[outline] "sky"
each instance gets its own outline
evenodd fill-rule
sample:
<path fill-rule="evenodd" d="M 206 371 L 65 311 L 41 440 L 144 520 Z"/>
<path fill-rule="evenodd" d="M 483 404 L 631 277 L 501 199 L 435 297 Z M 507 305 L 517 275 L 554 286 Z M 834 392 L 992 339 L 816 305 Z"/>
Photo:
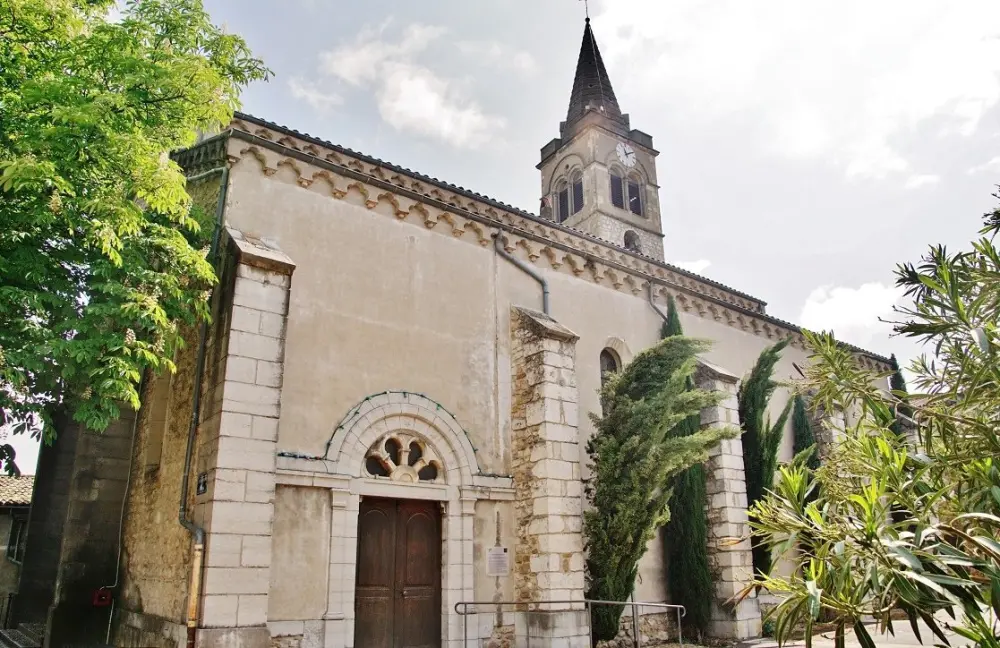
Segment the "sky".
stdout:
<path fill-rule="evenodd" d="M 620 105 L 631 117 L 632 126 L 652 135 L 656 145 L 666 260 L 766 300 L 770 314 L 815 330 L 833 330 L 838 338 L 905 361 L 921 351 L 912 341 L 891 336 L 892 306 L 901 300 L 892 275 L 897 263 L 917 261 L 929 244 L 968 247 L 1000 181 L 1000 2 L 989 0 L 591 0 L 589 9 L 593 28 Z M 578 0 L 458 0 L 392 1 L 284 0 L 204 0 L 215 22 L 242 36 L 275 73 L 269 81 L 248 87 L 243 96 L 244 111 L 476 191 L 534 213 L 539 205 L 539 149 L 556 135 L 565 116 L 584 25 L 584 5 Z"/>

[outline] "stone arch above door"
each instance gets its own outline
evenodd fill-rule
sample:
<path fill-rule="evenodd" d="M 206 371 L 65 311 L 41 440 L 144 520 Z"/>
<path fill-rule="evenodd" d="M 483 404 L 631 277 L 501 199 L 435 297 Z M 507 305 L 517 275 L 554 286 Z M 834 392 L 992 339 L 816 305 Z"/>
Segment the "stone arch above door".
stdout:
<path fill-rule="evenodd" d="M 364 467 L 373 445 L 394 433 L 419 439 L 433 449 L 436 459 L 445 472 L 438 479 L 453 485 L 472 484 L 474 476 L 480 473 L 476 454 L 466 432 L 452 415 L 440 404 L 423 395 L 404 391 L 383 392 L 367 398 L 353 408 L 334 433 L 326 454 L 327 458 L 334 461 L 338 473 L 355 477 L 370 477 Z"/>

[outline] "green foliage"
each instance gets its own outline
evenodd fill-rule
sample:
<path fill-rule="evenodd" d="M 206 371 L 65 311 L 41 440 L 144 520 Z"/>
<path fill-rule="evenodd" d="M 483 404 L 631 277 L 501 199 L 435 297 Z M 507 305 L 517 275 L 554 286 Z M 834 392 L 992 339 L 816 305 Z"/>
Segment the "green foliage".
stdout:
<path fill-rule="evenodd" d="M 897 436 L 902 436 L 905 431 L 906 421 L 912 419 L 913 411 L 908 402 L 908 392 L 905 380 L 895 355 L 891 355 L 891 359 L 892 373 L 889 380 L 891 392 L 899 401 L 896 407 L 896 413 L 894 422 L 892 424 L 891 428 Z"/>
<path fill-rule="evenodd" d="M 820 461 L 815 437 L 810 419 L 808 415 L 805 400 L 801 394 L 797 394 L 794 398 L 792 416 L 793 440 L 793 456 L 800 456 L 803 452 L 810 451 L 806 460 L 806 467 L 813 471 L 820 467 Z"/>
<path fill-rule="evenodd" d="M 760 575 L 756 584 L 783 598 L 774 615 L 777 638 L 787 639 L 792 628 L 803 623 L 810 627 L 821 615 L 833 619 L 842 633 L 853 629 L 863 647 L 874 645 L 862 621 L 869 616 L 891 629 L 893 610 L 903 610 L 913 625 L 920 619 L 944 642 L 933 615 L 938 612 L 959 613 L 951 628 L 971 644 L 984 648 L 1000 648 L 1000 637 L 990 615 L 1000 615 L 1000 439 L 997 422 L 1000 418 L 1000 253 L 990 238 L 979 238 L 968 252 L 950 253 L 942 246 L 931 247 L 918 265 L 898 265 L 897 283 L 913 303 L 898 308 L 895 330 L 934 351 L 934 358 L 921 357 L 912 363 L 910 399 L 917 448 L 894 432 L 898 399 L 877 387 L 886 378 L 861 368 L 850 351 L 826 335 L 807 335 L 813 353 L 806 379 L 824 410 L 844 409 L 855 412 L 838 445 L 815 475 L 798 465 L 783 468 L 771 495 L 758 503 L 750 516 L 755 533 L 796 566 L 790 576 Z M 810 556 L 791 551 L 798 537 L 807 535 L 814 539 Z"/>
<path fill-rule="evenodd" d="M 587 486 L 589 506 L 583 515 L 587 552 L 588 599 L 625 601 L 632 592 L 639 562 L 656 530 L 669 520 L 670 484 L 674 477 L 691 466 L 706 460 L 710 449 L 722 439 L 736 437 L 735 429 L 711 428 L 681 438 L 671 433 L 682 421 L 721 401 L 722 394 L 699 389 L 688 389 L 695 370 L 697 354 L 706 350 L 708 343 L 675 335 L 640 353 L 621 373 L 612 374 L 601 389 L 602 416 L 590 415 L 597 431 L 586 447 L 593 463 L 593 476 Z M 622 607 L 595 606 L 592 621 L 595 639 L 606 640 L 616 636 Z"/>
<path fill-rule="evenodd" d="M 171 359 L 179 344 L 178 325 L 208 316 L 207 295 L 216 278 L 202 250 L 213 231 L 200 225 L 206 215 L 193 211 L 181 170 L 167 155 L 172 150 L 193 144 L 198 131 L 211 131 L 230 121 L 241 87 L 268 74 L 240 37 L 226 34 L 213 25 L 199 0 L 148 0 L 128 2 L 118 23 L 106 21 L 112 0 L 6 0 L 0 14 L 0 244 L 0 424 L 52 438 L 51 414 L 63 407 L 91 429 L 101 430 L 119 414 L 118 403 L 138 407 L 137 383 L 144 370 L 173 369 Z M 7 470 L 16 470 L 8 455 L 0 452 Z"/>
<path fill-rule="evenodd" d="M 738 392 L 738 410 L 742 433 L 741 437 L 746 475 L 748 504 L 752 506 L 756 502 L 760 501 L 771 487 L 777 466 L 777 455 L 792 402 L 788 402 L 773 425 L 767 412 L 771 397 L 779 384 L 771 378 L 782 351 L 791 341 L 787 339 L 763 350 L 749 375 L 741 382 Z M 756 540 L 752 545 L 754 571 L 764 573 L 770 572 L 771 554 L 765 543 Z"/>
<path fill-rule="evenodd" d="M 705 471 L 703 464 L 698 463 L 685 470 L 674 479 L 669 521 L 664 530 L 665 553 L 668 557 L 668 589 L 673 603 L 685 606 L 684 624 L 687 632 L 706 633 L 708 629 L 714 592 L 707 552 L 708 546 Z M 668 302 L 667 319 L 662 329 L 664 338 L 683 334 L 674 300 L 670 298 Z M 700 429 L 700 414 L 683 419 L 671 432 L 671 436 L 688 437 Z"/>

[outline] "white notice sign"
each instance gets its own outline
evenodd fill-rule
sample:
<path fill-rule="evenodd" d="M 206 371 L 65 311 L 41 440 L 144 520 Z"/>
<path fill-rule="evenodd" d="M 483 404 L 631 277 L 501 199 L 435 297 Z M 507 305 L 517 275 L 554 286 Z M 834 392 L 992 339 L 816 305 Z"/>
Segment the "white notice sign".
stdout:
<path fill-rule="evenodd" d="M 487 568 L 487 572 L 489 576 L 505 576 L 509 575 L 510 569 L 510 564 L 508 548 L 500 546 L 491 547 L 488 553 Z"/>

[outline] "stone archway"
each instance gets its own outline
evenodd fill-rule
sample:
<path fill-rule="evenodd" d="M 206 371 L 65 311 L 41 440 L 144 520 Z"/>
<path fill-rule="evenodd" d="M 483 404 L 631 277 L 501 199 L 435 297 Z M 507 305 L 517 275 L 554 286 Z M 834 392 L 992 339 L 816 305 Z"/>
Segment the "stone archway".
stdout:
<path fill-rule="evenodd" d="M 457 602 L 474 600 L 473 577 L 473 532 L 476 496 L 472 493 L 474 477 L 480 473 L 475 451 L 464 429 L 445 407 L 424 395 L 396 390 L 369 397 L 351 409 L 330 440 L 326 454 L 328 464 L 343 482 L 343 488 L 334 491 L 335 510 L 332 525 L 332 546 L 340 548 L 338 557 L 331 556 L 331 600 L 340 602 L 330 610 L 344 622 L 339 632 L 348 646 L 354 637 L 359 515 L 362 498 L 383 498 L 439 502 L 441 506 L 441 583 L 442 645 L 461 636 L 453 611 Z M 420 479 L 421 469 L 433 465 L 437 471 L 433 478 Z M 419 448 L 419 456 L 410 464 L 411 443 Z"/>

